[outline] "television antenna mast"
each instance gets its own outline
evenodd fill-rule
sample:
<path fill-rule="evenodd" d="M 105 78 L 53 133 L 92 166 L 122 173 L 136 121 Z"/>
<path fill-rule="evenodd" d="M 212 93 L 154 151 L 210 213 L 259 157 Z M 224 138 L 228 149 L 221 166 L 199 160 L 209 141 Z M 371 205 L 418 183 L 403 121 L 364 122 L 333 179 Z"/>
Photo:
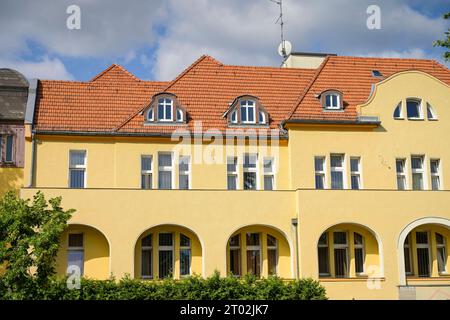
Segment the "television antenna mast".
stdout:
<path fill-rule="evenodd" d="M 278 51 L 279 55 L 286 59 L 289 54 L 291 53 L 292 49 L 292 45 L 289 41 L 284 39 L 284 30 L 283 9 L 283 0 L 269 0 L 272 2 L 278 5 L 280 9 L 280 14 L 279 16 L 275 22 L 276 24 L 278 23 L 280 24 L 281 38 L 281 42 L 278 48 Z"/>

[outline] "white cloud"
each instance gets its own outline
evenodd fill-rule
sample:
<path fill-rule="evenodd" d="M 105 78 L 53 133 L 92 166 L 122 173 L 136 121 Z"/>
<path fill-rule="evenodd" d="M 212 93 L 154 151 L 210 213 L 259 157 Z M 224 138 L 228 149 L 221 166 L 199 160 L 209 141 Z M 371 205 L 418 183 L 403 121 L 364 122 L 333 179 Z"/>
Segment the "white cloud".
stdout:
<path fill-rule="evenodd" d="M 63 63 L 59 59 L 55 58 L 51 59 L 45 56 L 41 61 L 34 62 L 19 60 L 4 60 L 0 59 L 0 64 L 2 67 L 14 69 L 20 72 L 25 75 L 28 79 L 35 78 L 46 79 L 69 80 L 73 80 L 73 76 L 67 71 Z"/>
<path fill-rule="evenodd" d="M 429 58 L 426 52 L 423 50 L 419 48 L 413 48 L 413 49 L 402 51 L 385 50 L 385 51 L 369 53 L 361 56 L 371 57 L 392 58 L 407 58 L 422 59 Z"/>

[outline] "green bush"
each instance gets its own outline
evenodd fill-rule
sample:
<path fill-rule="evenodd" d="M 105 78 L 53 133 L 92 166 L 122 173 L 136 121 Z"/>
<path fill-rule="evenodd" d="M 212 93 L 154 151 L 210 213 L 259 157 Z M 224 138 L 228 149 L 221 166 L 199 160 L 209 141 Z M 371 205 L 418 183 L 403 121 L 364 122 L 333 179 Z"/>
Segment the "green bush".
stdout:
<path fill-rule="evenodd" d="M 271 277 L 259 280 L 252 276 L 246 276 L 241 279 L 234 277 L 223 277 L 217 272 L 210 277 L 205 279 L 196 275 L 179 280 L 167 279 L 160 281 L 146 281 L 131 279 L 126 277 L 117 282 L 113 279 L 107 280 L 95 280 L 82 278 L 80 289 L 68 289 L 66 279 L 53 279 L 48 283 L 42 286 L 35 281 L 29 286 L 27 294 L 18 296 L 2 288 L 2 282 L 0 277 L 0 299 L 16 299 L 25 296 L 31 299 L 72 300 L 307 300 L 326 299 L 325 290 L 317 281 L 310 279 L 303 279 L 286 282 L 277 277 Z"/>

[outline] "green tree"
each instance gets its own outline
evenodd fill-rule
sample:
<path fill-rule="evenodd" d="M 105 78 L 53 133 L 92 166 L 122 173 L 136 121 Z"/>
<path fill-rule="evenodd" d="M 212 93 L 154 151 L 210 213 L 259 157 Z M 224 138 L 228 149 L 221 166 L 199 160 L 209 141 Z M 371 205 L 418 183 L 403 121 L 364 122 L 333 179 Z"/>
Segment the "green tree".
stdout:
<path fill-rule="evenodd" d="M 443 40 L 438 40 L 433 43 L 434 46 L 442 47 L 445 48 L 450 49 L 450 27 L 445 33 L 445 37 L 447 37 Z M 448 50 L 444 53 L 444 57 L 445 61 L 450 61 L 450 51 Z M 442 17 L 447 20 L 448 19 L 450 19 L 450 12 L 447 13 Z"/>
<path fill-rule="evenodd" d="M 60 236 L 67 226 L 67 222 L 75 210 L 64 211 L 61 207 L 61 197 L 53 198 L 47 202 L 43 194 L 39 192 L 35 195 L 32 202 L 18 198 L 13 192 L 8 192 L 0 201 L 0 265 L 3 269 L 0 274 L 0 290 L 4 291 L 5 296 L 12 298 L 25 299 L 32 298 L 34 285 L 41 287 L 48 284 L 51 278 L 55 273 L 55 261 L 59 246 Z"/>

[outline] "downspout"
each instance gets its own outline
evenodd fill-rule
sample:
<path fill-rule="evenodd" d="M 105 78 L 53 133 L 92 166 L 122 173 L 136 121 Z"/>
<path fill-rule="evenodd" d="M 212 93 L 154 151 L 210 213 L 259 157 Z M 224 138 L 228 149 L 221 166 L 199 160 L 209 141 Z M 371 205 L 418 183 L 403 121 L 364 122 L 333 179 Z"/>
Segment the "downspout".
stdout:
<path fill-rule="evenodd" d="M 294 227 L 294 231 L 295 235 L 294 234 L 295 242 L 295 261 L 296 267 L 295 265 L 296 273 L 295 278 L 298 279 L 299 279 L 300 275 L 299 277 L 299 252 L 298 233 L 298 220 L 299 219 L 295 218 L 291 220 L 292 226 Z"/>

